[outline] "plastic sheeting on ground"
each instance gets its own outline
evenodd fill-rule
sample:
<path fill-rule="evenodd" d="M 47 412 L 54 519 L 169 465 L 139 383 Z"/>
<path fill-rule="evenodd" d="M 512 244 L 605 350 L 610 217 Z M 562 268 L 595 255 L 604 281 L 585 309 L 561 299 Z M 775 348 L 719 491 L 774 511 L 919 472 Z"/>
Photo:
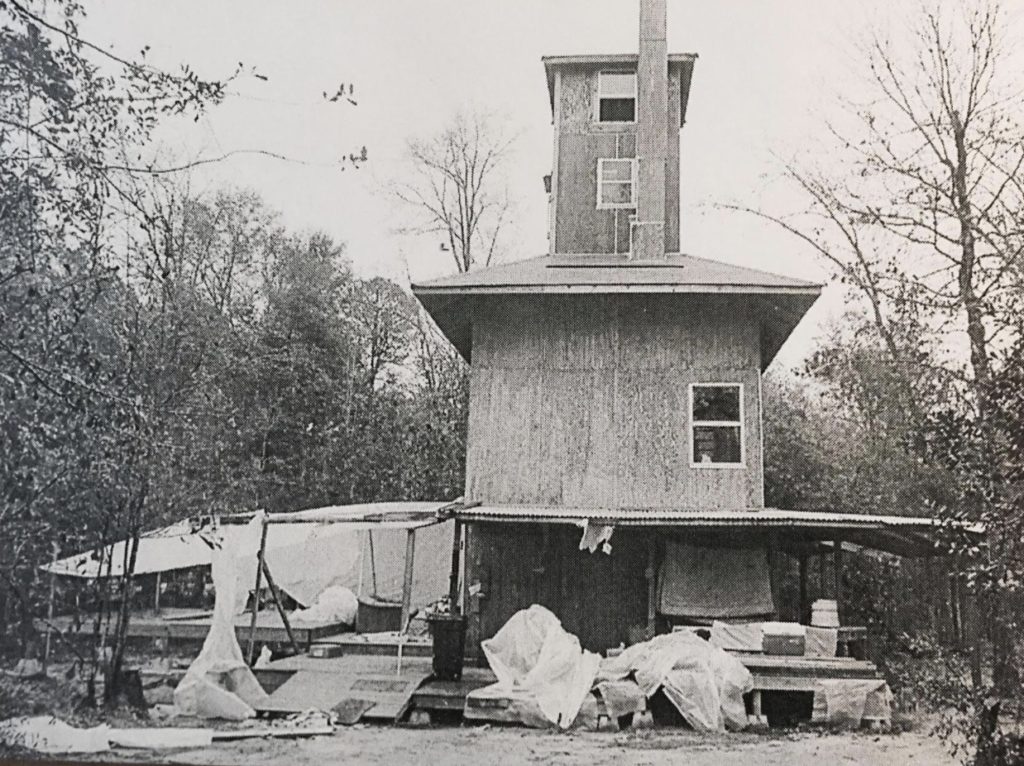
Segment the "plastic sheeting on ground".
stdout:
<path fill-rule="evenodd" d="M 669 616 L 701 620 L 765 616 L 775 612 L 770 583 L 767 550 L 759 548 L 719 548 L 699 547 L 668 541 L 660 575 L 658 599 L 660 612 Z"/>
<path fill-rule="evenodd" d="M 623 680 L 632 675 L 645 696 L 649 697 L 661 688 L 690 726 L 697 730 L 708 731 L 740 730 L 746 727 L 747 721 L 743 695 L 753 689 L 753 677 L 738 659 L 688 631 L 680 631 L 658 636 L 648 641 L 630 646 L 620 655 L 603 660 L 597 677 L 599 682 Z"/>
<path fill-rule="evenodd" d="M 536 726 L 546 722 L 562 728 L 571 727 L 591 690 L 601 657 L 581 648 L 578 638 L 563 629 L 557 617 L 547 609 L 536 604 L 512 616 L 493 638 L 483 641 L 481 645 L 490 666 L 498 680 L 497 684 L 478 691 L 480 697 L 497 694 L 519 700 L 523 711 L 520 717 L 524 724 Z M 532 710 L 533 704 L 540 713 L 539 718 Z"/>
<path fill-rule="evenodd" d="M 47 754 L 77 754 L 107 752 L 111 747 L 166 749 L 208 746 L 213 742 L 213 733 L 210 729 L 194 728 L 145 728 L 117 729 L 102 725 L 86 729 L 74 727 L 50 716 L 10 719 L 0 723 L 0 743 L 19 746 Z"/>
<path fill-rule="evenodd" d="M 891 709 L 892 693 L 884 679 L 823 679 L 816 682 L 812 714 L 812 721 L 857 728 L 865 718 L 887 722 L 891 721 Z"/>
<path fill-rule="evenodd" d="M 252 556 L 252 537 L 258 547 L 263 518 L 259 514 L 244 528 L 244 535 L 237 546 L 226 545 L 215 547 L 212 559 L 212 575 L 215 591 L 215 604 L 210 630 L 199 653 L 174 691 L 174 703 L 180 713 L 205 718 L 221 718 L 231 720 L 241 720 L 255 716 L 254 706 L 268 697 L 243 659 L 234 628 L 234 608 L 239 572 L 245 570 L 244 559 Z"/>

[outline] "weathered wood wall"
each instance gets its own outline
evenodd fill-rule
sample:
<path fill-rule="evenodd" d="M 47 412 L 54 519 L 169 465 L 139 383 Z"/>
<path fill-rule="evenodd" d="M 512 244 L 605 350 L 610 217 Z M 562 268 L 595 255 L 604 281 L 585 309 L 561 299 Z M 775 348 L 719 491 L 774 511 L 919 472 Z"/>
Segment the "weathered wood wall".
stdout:
<path fill-rule="evenodd" d="M 719 509 L 764 506 L 759 387 L 760 342 L 758 322 L 742 299 L 723 296 L 497 296 L 474 304 L 466 498 L 491 503 L 630 508 Z M 689 383 L 734 382 L 744 383 L 745 467 L 690 467 Z"/>
<path fill-rule="evenodd" d="M 515 612 L 536 603 L 545 606 L 558 616 L 566 630 L 578 636 L 583 646 L 592 651 L 601 651 L 628 640 L 630 627 L 644 627 L 647 619 L 647 581 L 645 577 L 649 547 L 649 533 L 642 530 L 618 530 L 612 538 L 613 552 L 609 555 L 578 550 L 580 530 L 567 526 L 512 524 L 474 524 L 471 529 L 470 562 L 471 580 L 480 584 L 482 598 L 476 600 L 470 614 L 470 646 L 494 635 Z"/>
<path fill-rule="evenodd" d="M 554 252 L 566 254 L 604 254 L 627 253 L 629 249 L 629 210 L 597 210 L 597 158 L 636 157 L 636 125 L 597 124 L 593 118 L 599 68 L 587 67 L 570 67 L 560 73 L 558 112 L 555 118 L 557 151 L 554 245 Z M 679 141 L 681 72 L 680 67 L 670 67 L 667 120 L 668 150 L 666 173 L 666 210 L 665 235 L 667 252 L 679 252 L 679 215 L 680 145 Z"/>

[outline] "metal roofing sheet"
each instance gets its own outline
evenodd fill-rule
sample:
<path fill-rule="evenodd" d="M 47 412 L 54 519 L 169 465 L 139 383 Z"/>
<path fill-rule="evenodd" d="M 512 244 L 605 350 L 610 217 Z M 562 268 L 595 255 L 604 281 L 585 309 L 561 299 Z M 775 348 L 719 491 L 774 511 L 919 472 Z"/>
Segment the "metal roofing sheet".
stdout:
<path fill-rule="evenodd" d="M 587 521 L 612 525 L 639 526 L 743 527 L 787 526 L 798 527 L 866 529 L 895 528 L 907 529 L 937 529 L 943 522 L 933 518 L 764 509 L 749 509 L 709 511 L 647 509 L 615 509 L 496 505 L 492 506 L 482 505 L 452 512 L 455 517 L 467 521 L 525 521 L 578 524 Z"/>
<path fill-rule="evenodd" d="M 659 262 L 638 262 L 604 256 L 544 256 L 495 266 L 412 285 L 415 294 L 455 293 L 460 294 L 483 294 L 501 292 L 672 292 L 796 293 L 816 296 L 821 290 L 821 285 L 803 280 L 689 255 L 672 255 Z"/>

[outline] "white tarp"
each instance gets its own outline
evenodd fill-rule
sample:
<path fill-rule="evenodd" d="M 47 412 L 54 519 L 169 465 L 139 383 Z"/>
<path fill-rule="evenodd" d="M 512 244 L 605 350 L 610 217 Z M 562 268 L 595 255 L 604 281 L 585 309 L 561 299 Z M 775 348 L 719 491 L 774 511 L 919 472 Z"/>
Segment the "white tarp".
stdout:
<path fill-rule="evenodd" d="M 451 522 L 420 526 L 401 520 L 359 522 L 366 517 L 401 519 L 411 513 L 425 513 L 442 506 L 438 503 L 380 503 L 287 514 L 298 519 L 305 513 L 346 523 L 271 523 L 267 535 L 266 562 L 278 587 L 303 606 L 310 606 L 327 587 L 342 586 L 358 594 L 396 602 L 401 601 L 408 529 L 414 528 L 415 544 L 412 596 L 413 609 L 425 606 L 447 594 L 453 539 Z M 216 542 L 236 550 L 242 559 L 238 569 L 234 606 L 235 614 L 241 613 L 254 583 L 259 540 L 246 533 L 244 525 L 223 525 L 214 530 L 193 531 L 187 521 L 146 534 L 140 541 L 135 572 L 142 575 L 210 564 Z M 58 574 L 88 578 L 108 575 L 106 566 L 100 567 L 100 551 L 90 551 L 58 561 L 43 568 Z M 120 577 L 126 545 L 123 541 L 109 547 L 102 558 L 114 561 L 109 574 Z"/>
<path fill-rule="evenodd" d="M 263 517 L 258 513 L 250 523 L 241 528 L 244 532 L 231 543 L 215 547 L 212 560 L 212 575 L 215 591 L 215 605 L 210 629 L 201 650 L 174 691 L 174 703 L 180 714 L 205 718 L 241 720 L 255 716 L 254 705 L 266 699 L 267 695 L 243 659 L 234 628 L 234 605 L 236 601 L 236 586 L 254 547 L 258 547 Z"/>
<path fill-rule="evenodd" d="M 815 684 L 812 721 L 859 728 L 864 718 L 873 719 L 887 723 L 891 720 L 891 708 L 892 694 L 885 679 L 820 679 Z"/>
<path fill-rule="evenodd" d="M 565 631 L 557 617 L 543 606 L 535 605 L 514 614 L 493 638 L 483 641 L 481 645 L 490 666 L 498 680 L 497 684 L 483 688 L 477 696 L 484 697 L 496 695 L 526 699 L 525 712 L 534 704 L 545 721 L 564 729 L 570 727 L 576 719 L 592 686 L 600 661 L 600 656 L 582 649 L 577 637 Z M 540 725 L 528 712 L 520 717 L 527 725 Z"/>
<path fill-rule="evenodd" d="M 0 723 L 0 742 L 10 746 L 17 746 L 48 754 L 76 754 L 105 752 L 114 747 L 142 749 L 167 749 L 209 746 L 213 740 L 213 733 L 211 729 L 178 727 L 117 729 L 104 724 L 86 729 L 74 727 L 50 716 L 8 719 Z"/>
<path fill-rule="evenodd" d="M 742 730 L 747 724 L 743 695 L 753 689 L 753 677 L 739 660 L 687 630 L 658 636 L 648 641 L 628 647 L 622 654 L 603 660 L 597 678 L 599 682 L 624 680 L 632 674 L 643 693 L 649 698 L 660 686 L 691 727 L 700 731 Z"/>

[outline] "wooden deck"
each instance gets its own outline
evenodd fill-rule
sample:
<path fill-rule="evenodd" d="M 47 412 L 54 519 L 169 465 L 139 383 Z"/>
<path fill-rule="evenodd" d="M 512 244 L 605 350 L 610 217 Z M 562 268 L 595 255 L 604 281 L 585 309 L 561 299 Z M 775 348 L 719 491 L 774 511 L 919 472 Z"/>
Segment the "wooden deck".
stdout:
<path fill-rule="evenodd" d="M 194 610 L 167 608 L 158 614 L 151 611 L 133 613 L 128 625 L 127 636 L 135 638 L 146 638 L 202 642 L 209 632 L 212 613 Z M 339 636 L 346 625 L 336 622 L 292 622 L 292 631 L 299 646 L 307 650 L 311 644 L 329 636 Z M 256 641 L 263 643 L 288 643 L 287 632 L 276 610 L 261 610 L 257 618 Z M 80 637 L 84 639 L 92 638 L 95 616 L 87 613 L 76 620 L 68 615 L 54 617 L 51 622 L 67 638 Z M 239 641 L 244 645 L 249 636 L 251 613 L 235 616 L 235 630 Z M 36 620 L 36 627 L 41 631 L 46 631 L 46 623 Z"/>

